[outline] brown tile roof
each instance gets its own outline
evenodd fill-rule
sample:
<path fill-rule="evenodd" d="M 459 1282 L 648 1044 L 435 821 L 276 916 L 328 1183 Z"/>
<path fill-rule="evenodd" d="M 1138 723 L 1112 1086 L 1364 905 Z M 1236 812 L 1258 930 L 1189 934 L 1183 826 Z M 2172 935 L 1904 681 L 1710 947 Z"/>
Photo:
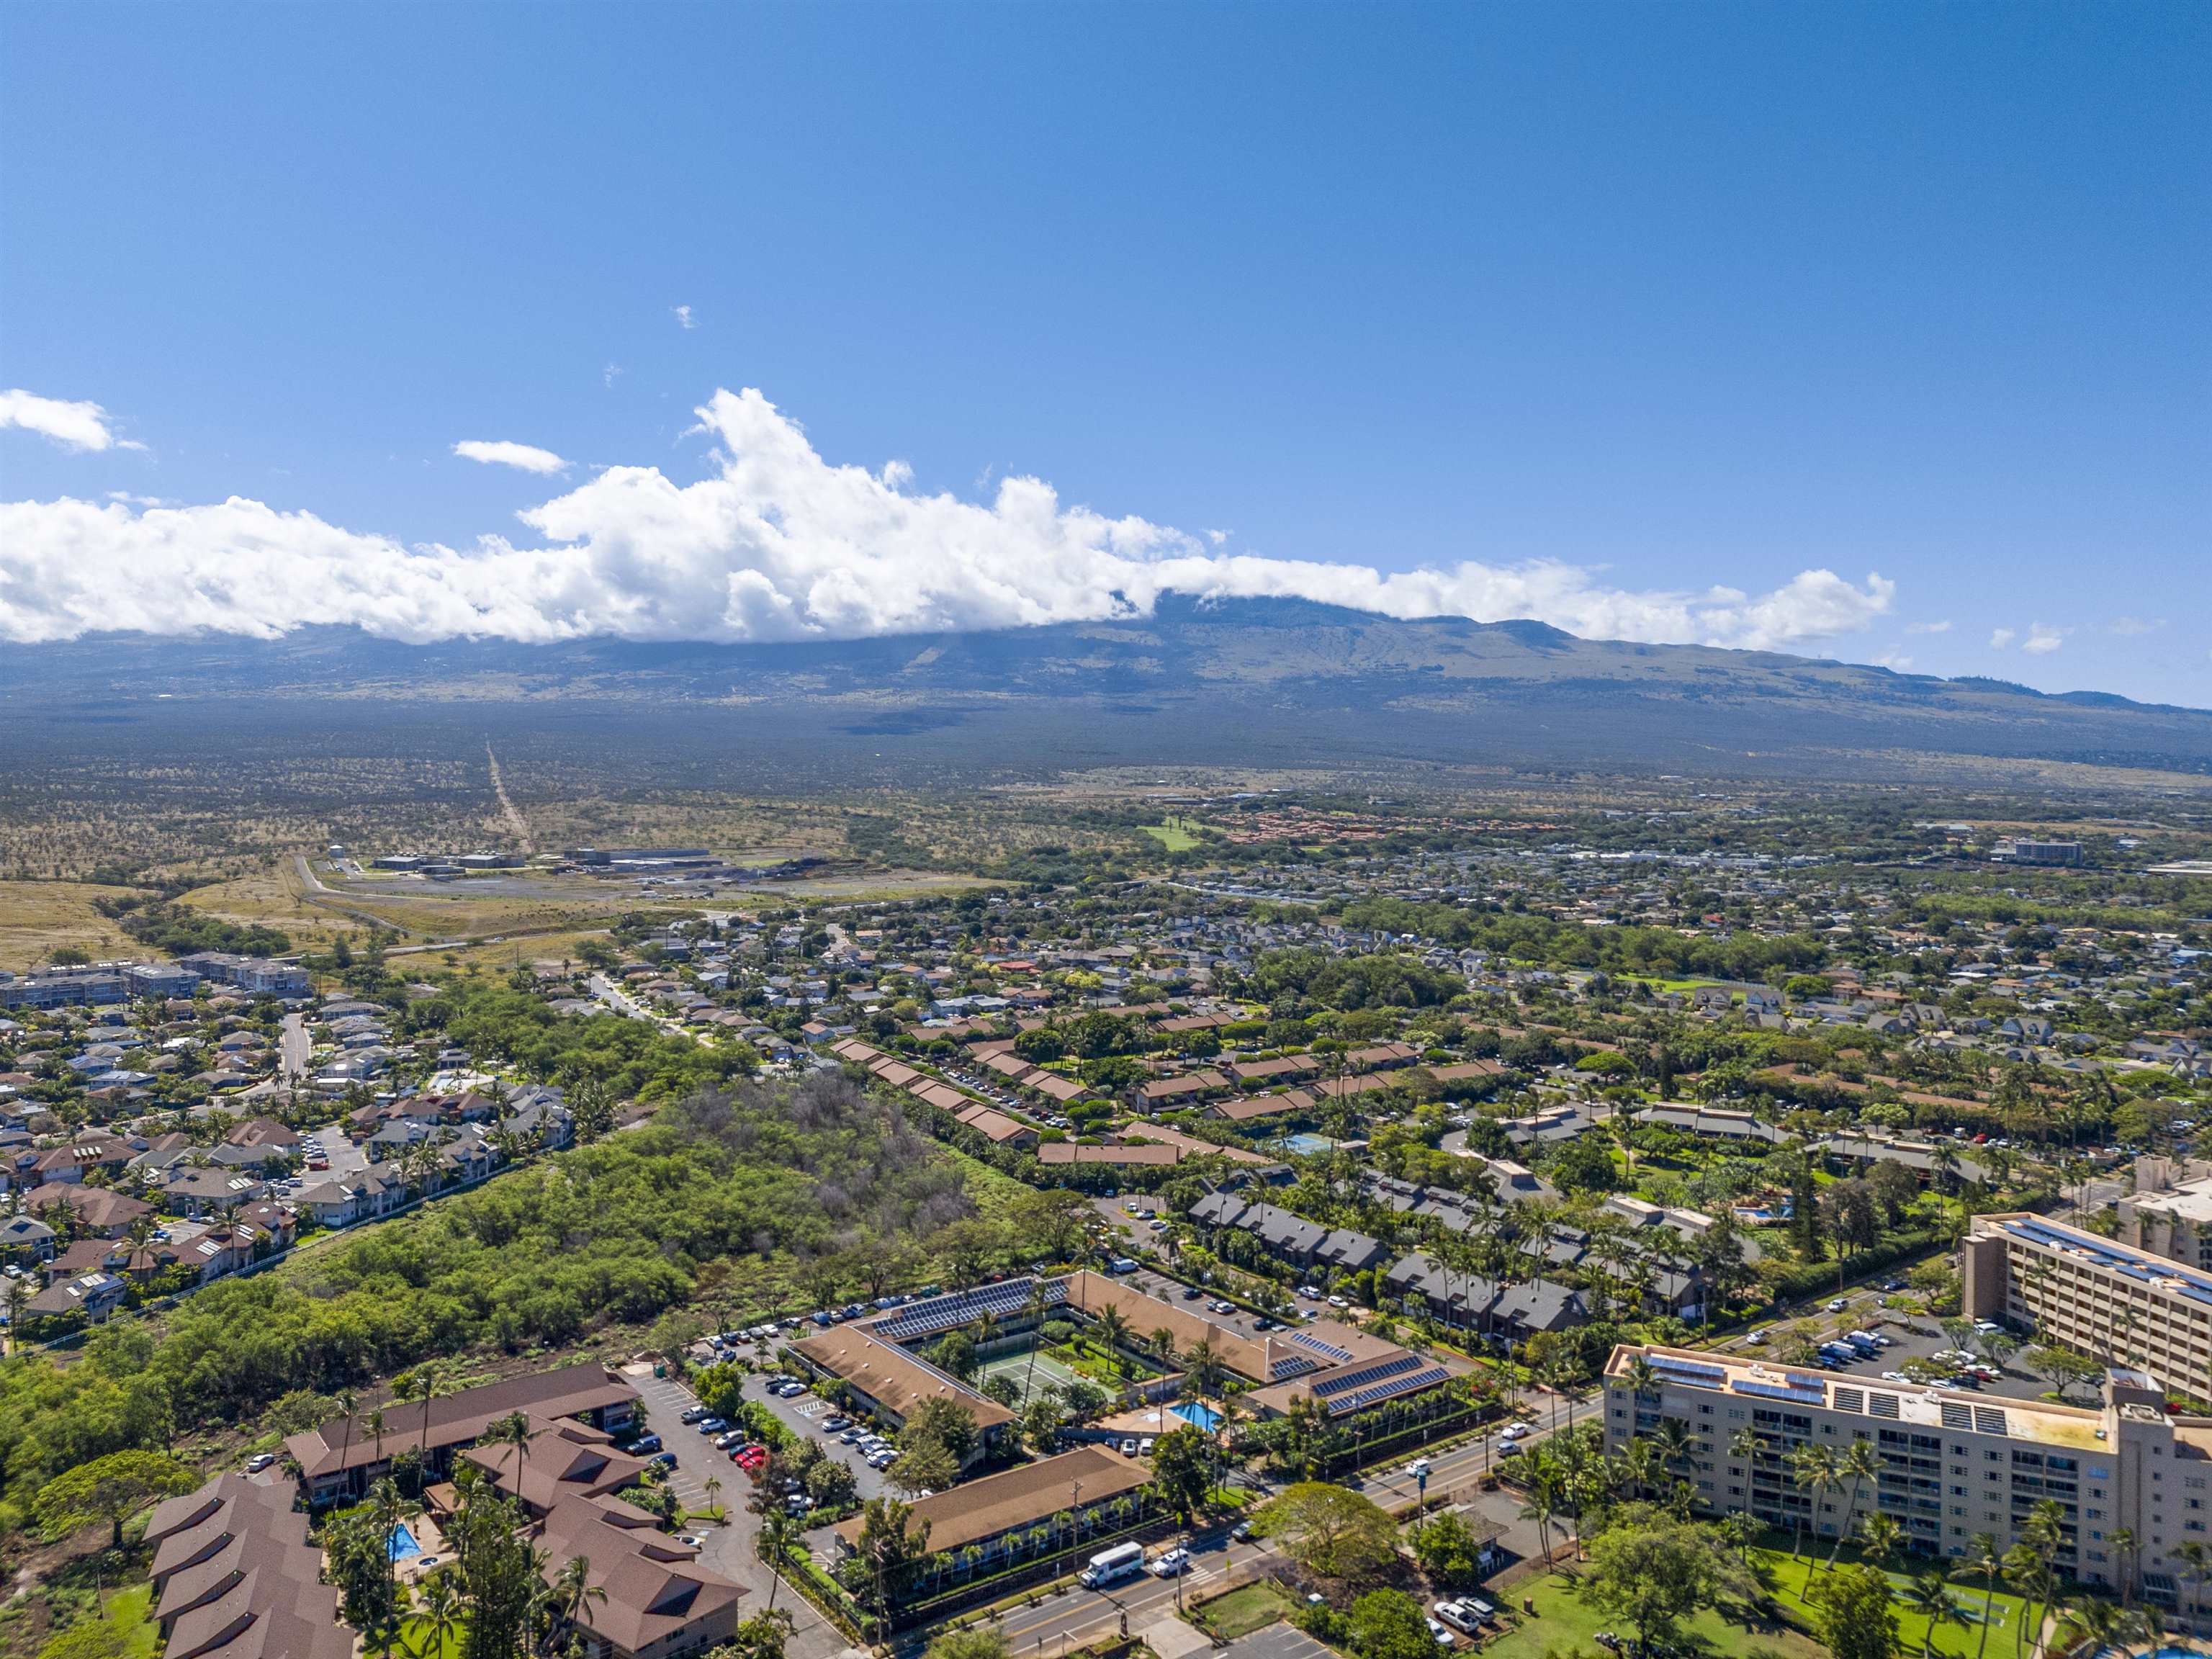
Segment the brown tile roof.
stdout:
<path fill-rule="evenodd" d="M 967 1483 L 920 1500 L 911 1506 L 912 1520 L 928 1523 L 928 1546 L 933 1553 L 954 1550 L 1048 1518 L 1079 1503 L 1086 1505 L 1146 1486 L 1152 1479 L 1146 1466 L 1095 1443 Z M 857 1543 L 863 1520 L 857 1516 L 840 1524 L 836 1530 L 849 1548 Z"/>
<path fill-rule="evenodd" d="M 486 1472 L 503 1496 L 519 1496 L 532 1514 L 543 1514 L 568 1497 L 599 1497 L 634 1484 L 647 1468 L 647 1461 L 617 1450 L 610 1436 L 572 1419 L 547 1417 L 534 1411 L 528 1413 L 532 1438 L 519 1456 L 512 1444 L 501 1443 L 477 1445 L 459 1454 Z"/>
<path fill-rule="evenodd" d="M 1060 1166 L 1101 1165 L 1168 1167 L 1176 1164 L 1183 1154 L 1179 1147 L 1153 1144 L 1127 1144 L 1107 1146 L 1081 1145 L 1067 1141 L 1042 1144 L 1036 1150 L 1041 1164 Z"/>
<path fill-rule="evenodd" d="M 1216 1103 L 1209 1109 L 1212 1115 L 1231 1121 L 1241 1122 L 1283 1113 L 1301 1113 L 1312 1110 L 1315 1103 L 1312 1097 L 1304 1090 L 1292 1090 L 1283 1093 L 1242 1097 Z"/>
<path fill-rule="evenodd" d="M 586 1558 L 587 1581 L 605 1593 L 605 1601 L 587 1602 L 581 1621 L 591 1633 L 627 1654 L 669 1646 L 678 1635 L 705 1646 L 727 1638 L 735 1628 L 737 1604 L 747 1592 L 742 1585 L 698 1564 L 696 1551 L 655 1530 L 630 1526 L 590 1498 L 570 1497 L 558 1502 L 544 1518 L 542 1537 L 550 1550 L 549 1580 L 568 1559 Z"/>
<path fill-rule="evenodd" d="M 848 1382 L 903 1419 L 925 1398 L 947 1398 L 967 1408 L 981 1430 L 1014 1420 L 1014 1413 L 942 1375 L 895 1345 L 877 1339 L 854 1325 L 844 1325 L 803 1339 L 793 1346 L 813 1364 Z"/>
<path fill-rule="evenodd" d="M 1126 1283 L 1085 1269 L 1066 1276 L 1066 1305 L 1093 1316 L 1109 1305 L 1121 1314 L 1137 1342 L 1143 1343 L 1156 1329 L 1168 1328 L 1178 1352 L 1186 1352 L 1202 1340 L 1209 1341 L 1225 1365 L 1249 1381 L 1264 1383 L 1271 1379 L 1271 1346 L 1215 1322 L 1186 1306 L 1158 1300 Z"/>
<path fill-rule="evenodd" d="M 430 1407 L 428 1443 L 433 1448 L 466 1444 L 479 1438 L 490 1420 L 521 1409 L 550 1418 L 568 1417 L 636 1397 L 635 1389 L 596 1362 L 586 1362 L 552 1370 L 519 1376 L 434 1399 Z M 316 1429 L 287 1437 L 286 1448 L 309 1479 L 381 1462 L 374 1440 L 356 1420 L 348 1448 L 344 1418 L 337 1418 Z M 417 1403 L 387 1411 L 384 1454 L 387 1457 L 401 1444 L 421 1443 L 422 1407 Z"/>

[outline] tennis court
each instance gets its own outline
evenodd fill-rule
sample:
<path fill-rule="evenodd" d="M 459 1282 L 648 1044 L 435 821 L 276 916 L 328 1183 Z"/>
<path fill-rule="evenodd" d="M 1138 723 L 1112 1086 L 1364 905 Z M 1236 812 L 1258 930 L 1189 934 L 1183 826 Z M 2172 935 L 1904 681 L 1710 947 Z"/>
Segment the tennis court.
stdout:
<path fill-rule="evenodd" d="M 988 1362 L 979 1370 L 976 1379 L 977 1386 L 994 1376 L 1004 1376 L 1011 1382 L 1018 1393 L 1026 1386 L 1039 1391 L 1049 1387 L 1064 1389 L 1079 1379 L 1070 1367 L 1048 1354 L 1038 1352 L 1034 1357 L 1034 1371 L 1031 1368 L 1031 1356 L 1026 1353 L 1014 1353 Z M 1023 1400 L 1025 1404 L 1029 1395 L 1024 1391 Z"/>

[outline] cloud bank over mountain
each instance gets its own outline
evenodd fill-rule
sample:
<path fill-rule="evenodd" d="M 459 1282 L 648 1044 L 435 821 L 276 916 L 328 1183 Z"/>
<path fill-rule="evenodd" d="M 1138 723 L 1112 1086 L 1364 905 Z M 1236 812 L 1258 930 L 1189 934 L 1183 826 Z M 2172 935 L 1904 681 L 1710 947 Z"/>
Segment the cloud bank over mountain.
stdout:
<path fill-rule="evenodd" d="M 270 638 L 305 625 L 348 624 L 404 642 L 482 636 L 536 643 L 586 637 L 742 642 L 999 628 L 1146 615 L 1161 594 L 1313 599 L 1400 617 L 1535 618 L 1585 637 L 1775 648 L 1861 630 L 1892 609 L 1895 584 L 1873 574 L 1861 586 L 1826 569 L 1802 571 L 1769 592 L 1635 591 L 1605 586 L 1591 570 L 1556 562 L 1462 564 L 1410 572 L 1224 552 L 1210 537 L 1064 504 L 1045 481 L 1008 477 L 988 503 L 915 491 L 901 462 L 875 471 L 824 461 L 796 423 L 750 389 L 718 392 L 696 413 L 714 447 L 710 476 L 681 485 L 654 467 L 615 466 L 519 515 L 535 543 L 487 535 L 468 548 L 411 544 L 243 498 L 182 507 L 66 499 L 0 504 L 0 638 L 23 643 L 68 640 L 94 631 L 219 632 Z M 455 446 L 470 459 L 528 466 L 562 465 L 554 453 L 504 441 Z"/>

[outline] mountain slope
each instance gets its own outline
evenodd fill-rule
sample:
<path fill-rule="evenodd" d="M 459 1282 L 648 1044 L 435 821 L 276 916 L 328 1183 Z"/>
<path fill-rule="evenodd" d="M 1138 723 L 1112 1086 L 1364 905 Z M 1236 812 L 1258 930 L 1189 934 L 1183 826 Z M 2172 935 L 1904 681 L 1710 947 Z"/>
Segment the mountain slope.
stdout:
<path fill-rule="evenodd" d="M 273 641 L 113 636 L 0 653 L 0 700 L 19 735 L 40 723 L 169 726 L 189 708 L 218 726 L 248 716 L 281 723 L 313 704 L 325 725 L 440 714 L 523 732 L 548 719 L 612 730 L 641 720 L 673 755 L 727 743 L 803 742 L 823 751 L 902 743 L 945 760 L 1013 766 L 1179 760 L 1346 765 L 1365 759 L 1716 771 L 1852 772 L 1885 754 L 2011 757 L 2212 774 L 2212 714 L 2087 693 L 2051 696 L 1990 680 L 1949 680 L 1776 653 L 1585 640 L 1531 622 L 1400 621 L 1289 599 L 1202 603 L 1173 599 L 1149 618 L 981 633 L 754 647 L 586 641 L 539 647 L 492 642 L 404 646 L 344 630 L 312 630 Z"/>

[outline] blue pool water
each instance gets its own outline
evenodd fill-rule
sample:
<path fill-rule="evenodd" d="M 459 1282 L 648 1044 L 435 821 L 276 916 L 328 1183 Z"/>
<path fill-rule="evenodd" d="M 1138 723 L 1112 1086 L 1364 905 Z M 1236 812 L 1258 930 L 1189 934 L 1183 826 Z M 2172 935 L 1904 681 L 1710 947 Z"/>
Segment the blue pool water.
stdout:
<path fill-rule="evenodd" d="M 410 1530 L 404 1522 L 394 1528 L 387 1541 L 389 1559 L 396 1563 L 420 1554 L 421 1547 Z"/>
<path fill-rule="evenodd" d="M 1187 1422 L 1209 1432 L 1218 1428 L 1221 1419 L 1218 1413 L 1201 1404 L 1186 1402 L 1174 1405 L 1170 1408 L 1173 1414 L 1182 1418 Z"/>

